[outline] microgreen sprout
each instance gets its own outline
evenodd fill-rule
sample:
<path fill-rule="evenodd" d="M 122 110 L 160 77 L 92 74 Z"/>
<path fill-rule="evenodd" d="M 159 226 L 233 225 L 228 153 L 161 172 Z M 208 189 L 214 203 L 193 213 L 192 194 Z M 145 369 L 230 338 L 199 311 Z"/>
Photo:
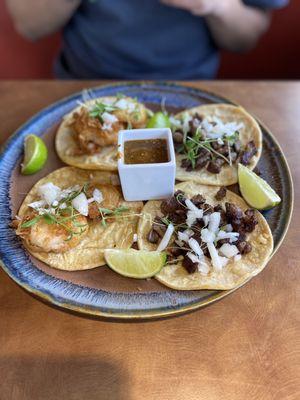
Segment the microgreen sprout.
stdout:
<path fill-rule="evenodd" d="M 129 208 L 125 206 L 122 206 L 118 207 L 113 210 L 107 208 L 99 207 L 98 208 L 99 212 L 101 216 L 101 224 L 106 227 L 107 226 L 106 219 L 108 217 L 117 216 L 121 214 L 122 212 L 130 210 L 129 209 Z"/>
<path fill-rule="evenodd" d="M 109 113 L 114 111 L 119 110 L 119 108 L 113 105 L 111 105 L 99 102 L 100 101 L 96 101 L 94 106 L 90 112 L 89 111 L 89 116 L 94 118 L 98 118 L 102 124 L 103 122 L 102 116 L 104 112 L 108 112 Z"/>
<path fill-rule="evenodd" d="M 168 113 L 165 106 L 166 102 L 166 98 L 164 95 L 161 99 L 161 105 L 160 103 L 162 113 L 168 116 Z"/>

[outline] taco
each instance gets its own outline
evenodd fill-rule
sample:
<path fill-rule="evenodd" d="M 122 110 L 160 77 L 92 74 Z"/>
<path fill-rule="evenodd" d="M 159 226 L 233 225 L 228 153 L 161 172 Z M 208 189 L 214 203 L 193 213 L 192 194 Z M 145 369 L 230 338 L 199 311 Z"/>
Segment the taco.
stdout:
<path fill-rule="evenodd" d="M 239 162 L 251 169 L 255 167 L 260 157 L 262 149 L 262 132 L 256 120 L 242 108 L 227 104 L 212 104 L 195 107 L 180 113 L 171 119 L 177 166 L 176 178 L 181 181 L 187 181 L 192 180 L 202 184 L 222 186 L 227 186 L 237 182 L 237 166 Z"/>
<path fill-rule="evenodd" d="M 263 216 L 256 210 L 248 209 L 246 204 L 242 198 L 224 187 L 206 186 L 191 181 L 178 184 L 174 196 L 164 201 L 150 201 L 144 206 L 138 228 L 138 245 L 141 250 L 151 250 L 168 251 L 168 262 L 156 276 L 161 283 L 173 289 L 184 290 L 212 289 L 225 290 L 237 287 L 262 270 L 271 255 L 273 247 L 273 238 L 269 227 Z"/>
<path fill-rule="evenodd" d="M 27 195 L 14 221 L 14 226 L 25 247 L 33 256 L 54 268 L 71 271 L 95 268 L 105 264 L 104 257 L 104 249 L 111 248 L 130 248 L 133 243 L 138 221 L 138 214 L 143 206 L 142 202 L 125 202 L 116 175 L 109 172 L 80 170 L 72 167 L 64 167 L 53 172 L 36 183 Z"/>
<path fill-rule="evenodd" d="M 57 131 L 55 144 L 58 156 L 67 164 L 80 168 L 98 170 L 109 170 L 113 171 L 117 170 L 117 150 L 118 132 L 123 129 L 140 128 L 145 127 L 148 119 L 148 112 L 144 105 L 132 98 L 120 96 L 113 97 L 103 97 L 87 101 L 82 103 L 70 113 L 65 116 Z"/>

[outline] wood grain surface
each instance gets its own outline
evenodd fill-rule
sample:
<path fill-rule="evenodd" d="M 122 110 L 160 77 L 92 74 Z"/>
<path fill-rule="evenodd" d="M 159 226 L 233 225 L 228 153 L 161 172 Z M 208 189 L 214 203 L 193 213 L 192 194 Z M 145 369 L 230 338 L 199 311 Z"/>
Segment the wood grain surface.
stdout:
<path fill-rule="evenodd" d="M 293 174 L 295 189 L 295 205 L 292 223 L 283 245 L 263 272 L 244 287 L 225 299 L 204 309 L 180 317 L 157 321 L 133 323 L 114 322 L 91 320 L 56 309 L 44 304 L 26 293 L 0 271 L 0 400 L 48 400 L 52 399 L 75 400 L 157 400 L 196 400 L 200 399 L 245 400 L 295 400 L 300 398 L 300 379 L 299 288 L 300 272 L 300 131 L 299 127 L 300 99 L 300 82 L 240 82 L 200 82 L 187 84 L 211 90 L 235 100 L 260 118 L 271 130 L 279 141 L 286 155 Z M 0 86 L 0 141 L 4 142 L 15 129 L 34 113 L 50 103 L 68 94 L 102 82 L 59 82 L 27 81 L 11 82 L 1 81 Z"/>

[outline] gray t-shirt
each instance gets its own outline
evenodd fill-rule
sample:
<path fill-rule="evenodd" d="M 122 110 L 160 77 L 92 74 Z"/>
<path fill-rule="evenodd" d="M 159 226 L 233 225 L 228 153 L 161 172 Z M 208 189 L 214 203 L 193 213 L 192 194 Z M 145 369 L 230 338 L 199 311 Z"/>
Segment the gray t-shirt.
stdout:
<path fill-rule="evenodd" d="M 213 78 L 216 74 L 219 63 L 219 54 L 218 49 L 211 35 L 204 18 L 195 16 L 184 10 L 163 5 L 157 0 L 83 0 L 81 5 L 63 31 L 63 44 L 61 52 L 55 66 L 55 72 L 58 78 L 83 78 L 90 79 L 105 78 L 128 79 L 202 79 Z M 250 6 L 264 8 L 278 8 L 287 4 L 288 0 L 244 0 L 244 3 Z"/>

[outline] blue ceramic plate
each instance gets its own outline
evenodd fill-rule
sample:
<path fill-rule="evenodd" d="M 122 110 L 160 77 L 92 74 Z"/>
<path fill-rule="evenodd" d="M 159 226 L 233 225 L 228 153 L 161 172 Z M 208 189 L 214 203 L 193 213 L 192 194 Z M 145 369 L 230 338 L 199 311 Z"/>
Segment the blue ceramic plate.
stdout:
<path fill-rule="evenodd" d="M 12 279 L 25 289 L 51 303 L 64 308 L 96 316 L 130 319 L 163 317 L 181 313 L 207 305 L 229 294 L 234 291 L 191 291 L 185 292 L 172 290 L 162 286 L 155 280 L 137 280 L 121 277 L 106 267 L 102 267 L 87 271 L 69 272 L 55 270 L 36 260 L 25 251 L 13 230 L 9 226 L 12 217 L 17 211 L 25 195 L 36 181 L 53 170 L 63 165 L 56 155 L 53 146 L 55 131 L 63 116 L 76 106 L 76 101 L 81 99 L 83 93 L 77 93 L 54 104 L 43 110 L 22 126 L 12 137 L 6 145 L 1 155 L 0 167 L 0 253 L 3 268 Z M 277 142 L 268 130 L 260 123 L 263 133 L 263 152 L 259 165 L 262 175 L 280 195 L 283 200 L 279 206 L 265 213 L 273 234 L 276 252 L 284 237 L 290 220 L 293 200 L 293 191 L 291 177 L 286 160 Z M 137 98 L 154 110 L 158 109 L 163 99 L 167 109 L 175 112 L 202 104 L 208 103 L 231 102 L 219 96 L 201 90 L 170 84 L 156 83 L 150 84 L 138 83 L 122 84 L 94 88 L 92 92 L 95 97 L 113 95 L 121 93 Z M 19 167 L 22 155 L 24 137 L 30 133 L 34 133 L 43 137 L 49 148 L 49 158 L 44 169 L 33 176 L 22 177 L 19 173 Z"/>

